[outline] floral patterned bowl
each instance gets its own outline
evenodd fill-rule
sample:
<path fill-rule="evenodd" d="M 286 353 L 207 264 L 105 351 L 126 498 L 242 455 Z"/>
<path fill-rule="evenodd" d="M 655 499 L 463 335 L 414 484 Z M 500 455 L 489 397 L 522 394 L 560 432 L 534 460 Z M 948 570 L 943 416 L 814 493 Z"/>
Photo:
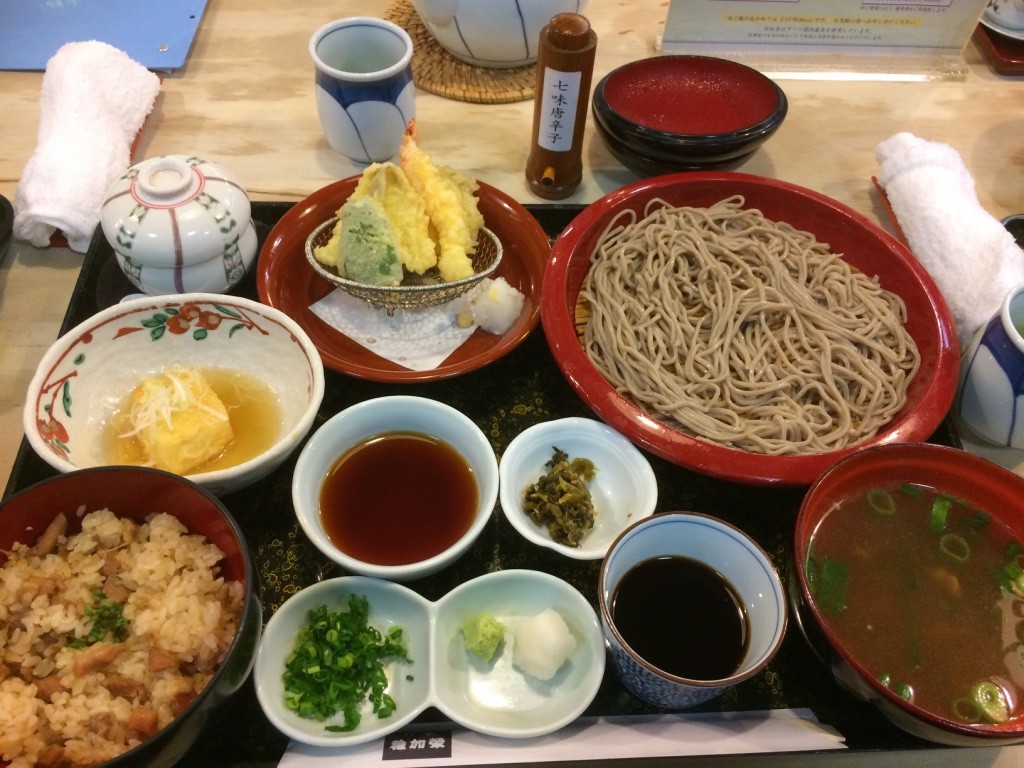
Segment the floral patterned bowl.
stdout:
<path fill-rule="evenodd" d="M 23 416 L 24 429 L 31 446 L 50 465 L 61 472 L 122 462 L 111 448 L 117 442 L 116 414 L 143 376 L 156 374 L 175 364 L 197 368 L 204 372 L 219 369 L 266 386 L 268 406 L 278 403 L 279 413 L 269 418 L 267 429 L 277 433 L 257 454 L 232 466 L 188 475 L 190 479 L 219 496 L 233 492 L 266 476 L 289 456 L 310 430 L 324 394 L 324 372 L 319 354 L 303 330 L 282 312 L 246 298 L 194 293 L 174 296 L 137 298 L 109 307 L 67 332 L 46 351 L 28 388 Z"/>

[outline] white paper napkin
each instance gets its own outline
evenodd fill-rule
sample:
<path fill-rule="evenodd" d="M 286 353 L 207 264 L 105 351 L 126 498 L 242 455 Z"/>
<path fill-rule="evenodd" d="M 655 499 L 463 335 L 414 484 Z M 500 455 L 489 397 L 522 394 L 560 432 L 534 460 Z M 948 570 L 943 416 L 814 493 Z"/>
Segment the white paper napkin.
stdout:
<path fill-rule="evenodd" d="M 85 253 L 100 219 L 103 197 L 111 182 L 130 165 L 132 143 L 152 108 L 160 87 L 159 78 L 118 49 L 99 41 L 67 43 L 48 61 L 40 92 L 40 121 L 37 146 L 22 174 L 15 196 L 14 236 L 40 247 L 47 246 L 55 230 L 63 231 L 72 250 Z"/>
<path fill-rule="evenodd" d="M 340 289 L 336 289 L 312 306 L 311 310 L 327 323 L 375 354 L 414 371 L 434 370 L 474 333 L 476 325 L 461 329 L 456 321 L 460 298 L 436 307 L 411 310 L 397 309 L 391 317 L 384 309 L 372 306 Z"/>
<path fill-rule="evenodd" d="M 962 348 L 966 347 L 975 333 L 997 312 L 1010 289 L 1024 280 L 1024 253 L 1000 222 L 982 208 L 977 196 L 974 181 L 956 150 L 950 146 L 926 141 L 904 131 L 880 143 L 875 150 L 880 166 L 878 179 L 908 243 L 909 248 L 933 278 L 951 310 Z"/>

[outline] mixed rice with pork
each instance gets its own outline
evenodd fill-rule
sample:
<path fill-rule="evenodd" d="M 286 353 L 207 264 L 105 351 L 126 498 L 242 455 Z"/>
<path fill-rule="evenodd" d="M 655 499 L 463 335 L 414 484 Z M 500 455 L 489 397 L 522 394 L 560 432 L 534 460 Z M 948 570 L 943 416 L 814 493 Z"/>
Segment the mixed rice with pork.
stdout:
<path fill-rule="evenodd" d="M 140 743 L 172 721 L 203 690 L 235 637 L 244 599 L 242 584 L 219 577 L 220 549 L 201 536 L 190 534 L 175 516 L 160 513 L 142 524 L 101 509 L 84 515 L 81 534 L 65 536 L 66 519 L 58 517 L 33 546 L 16 544 L 0 568 L 0 757 L 14 768 L 33 766 L 91 766 L 113 758 Z"/>

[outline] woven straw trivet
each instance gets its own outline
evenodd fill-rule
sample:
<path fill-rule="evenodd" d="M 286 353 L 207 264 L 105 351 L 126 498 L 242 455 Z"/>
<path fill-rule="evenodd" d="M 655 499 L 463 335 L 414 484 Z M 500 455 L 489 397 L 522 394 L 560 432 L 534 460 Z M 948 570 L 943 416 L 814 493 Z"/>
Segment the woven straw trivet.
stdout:
<path fill-rule="evenodd" d="M 510 69 L 492 69 L 473 66 L 454 57 L 438 43 L 423 23 L 409 0 L 397 0 L 383 16 L 405 29 L 413 40 L 414 50 L 412 61 L 413 78 L 417 87 L 439 96 L 472 103 L 497 104 L 528 100 L 533 98 L 536 82 L 536 65 L 531 65 Z"/>

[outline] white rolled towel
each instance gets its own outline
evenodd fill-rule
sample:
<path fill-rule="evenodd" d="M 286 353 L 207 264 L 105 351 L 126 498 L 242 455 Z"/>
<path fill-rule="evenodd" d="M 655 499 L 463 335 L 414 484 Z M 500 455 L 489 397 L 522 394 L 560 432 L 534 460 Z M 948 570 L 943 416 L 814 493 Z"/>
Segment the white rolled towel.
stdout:
<path fill-rule="evenodd" d="M 72 250 L 85 253 L 100 218 L 104 194 L 112 181 L 130 165 L 132 144 L 155 102 L 161 84 L 158 77 L 117 48 L 97 40 L 64 44 L 47 63 L 40 92 L 40 122 L 36 149 L 23 170 L 15 195 L 14 236 L 44 248 L 56 230 L 63 231 Z"/>
<path fill-rule="evenodd" d="M 901 132 L 882 142 L 876 147 L 876 158 L 880 165 L 878 178 L 911 251 L 933 278 L 951 310 L 962 348 L 966 346 L 979 328 L 997 312 L 1010 289 L 1024 281 L 1024 253 L 1001 223 L 982 207 L 978 199 L 974 181 L 956 150 L 948 145 L 926 141 L 906 132 Z"/>

